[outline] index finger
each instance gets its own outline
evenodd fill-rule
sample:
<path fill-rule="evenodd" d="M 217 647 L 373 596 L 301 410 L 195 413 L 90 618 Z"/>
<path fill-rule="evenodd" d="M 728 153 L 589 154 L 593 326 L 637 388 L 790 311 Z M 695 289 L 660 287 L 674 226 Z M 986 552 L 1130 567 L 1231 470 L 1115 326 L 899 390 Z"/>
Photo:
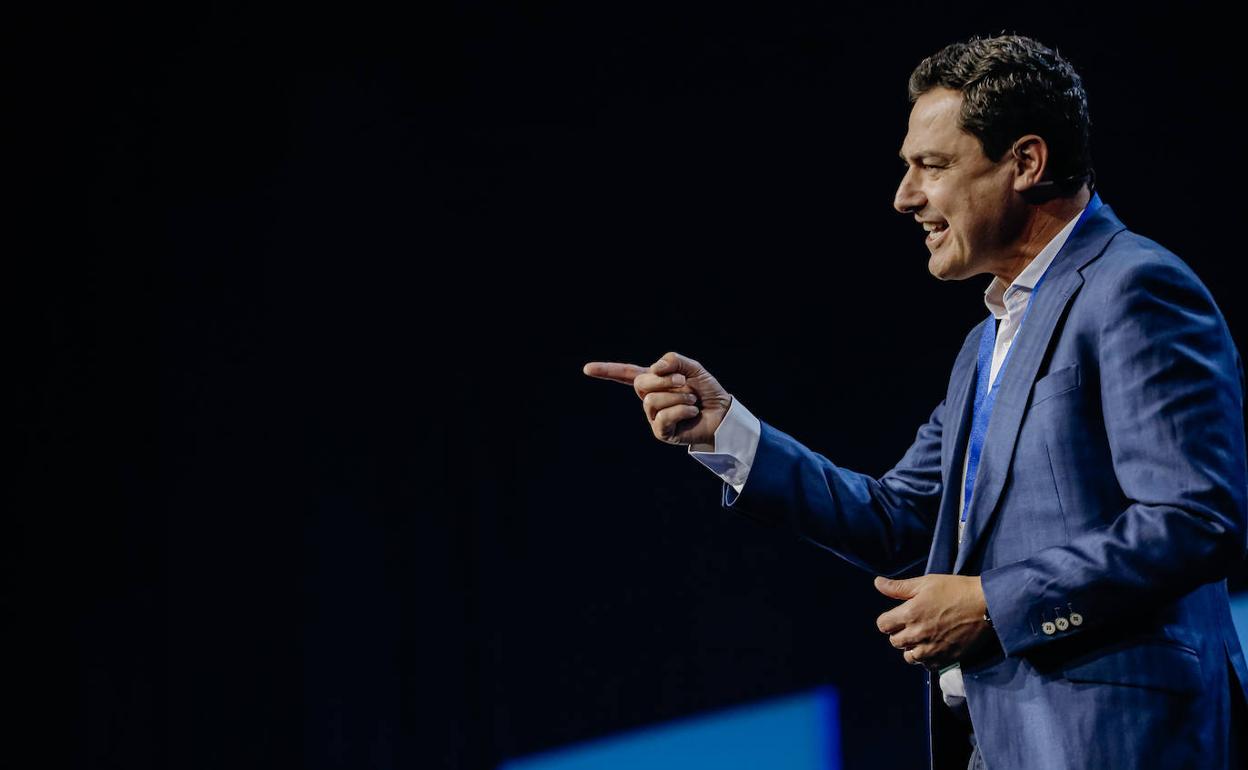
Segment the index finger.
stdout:
<path fill-rule="evenodd" d="M 889 634 L 893 634 L 905 629 L 907 625 L 904 618 L 905 613 L 904 609 L 906 602 L 880 615 L 877 619 L 877 627 L 882 633 Z"/>
<path fill-rule="evenodd" d="M 634 364 L 613 362 L 589 362 L 583 366 L 583 373 L 591 377 L 609 380 L 623 384 L 632 385 L 636 377 L 641 374 L 649 371 L 648 367 L 642 367 Z"/>

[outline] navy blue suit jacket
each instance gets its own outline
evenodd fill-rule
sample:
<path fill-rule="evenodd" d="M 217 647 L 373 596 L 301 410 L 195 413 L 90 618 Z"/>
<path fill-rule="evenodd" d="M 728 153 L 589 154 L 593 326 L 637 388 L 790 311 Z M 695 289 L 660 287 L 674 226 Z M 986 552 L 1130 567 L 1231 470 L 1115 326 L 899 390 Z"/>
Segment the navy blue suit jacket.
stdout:
<path fill-rule="evenodd" d="M 764 421 L 752 469 L 739 496 L 725 483 L 723 505 L 763 520 L 788 523 L 804 536 L 873 573 L 894 575 L 925 563 L 928 573 L 979 574 L 999 643 L 963 665 L 967 700 L 979 745 L 991 768 L 1224 768 L 1232 731 L 1248 731 L 1248 725 L 1232 725 L 1231 695 L 1248 681 L 1248 671 L 1231 620 L 1224 576 L 1245 557 L 1248 522 L 1242 365 L 1224 320 L 1207 289 L 1181 260 L 1160 245 L 1126 229 L 1107 205 L 1080 222 L 1050 266 L 1004 372 L 981 458 L 964 543 L 957 545 L 958 489 L 971 418 L 980 325 L 971 330 L 954 364 L 947 392 L 898 465 L 878 479 L 839 467 Z M 965 765 L 966 738 L 952 735 L 952 722 L 936 690 L 930 694 L 934 766 Z"/>

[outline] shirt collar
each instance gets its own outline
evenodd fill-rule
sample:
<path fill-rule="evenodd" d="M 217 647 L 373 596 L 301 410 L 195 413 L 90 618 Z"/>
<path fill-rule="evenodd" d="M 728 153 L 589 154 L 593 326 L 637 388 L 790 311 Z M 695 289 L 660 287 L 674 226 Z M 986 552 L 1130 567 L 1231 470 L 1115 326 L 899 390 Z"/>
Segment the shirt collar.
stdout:
<path fill-rule="evenodd" d="M 1082 208 L 1048 243 L 1014 280 L 1008 287 L 999 277 L 994 276 L 984 293 L 985 304 L 994 317 L 998 319 L 1004 318 L 1008 314 L 1007 305 L 1021 292 L 1030 293 L 1059 252 L 1073 230 L 1082 213 Z"/>

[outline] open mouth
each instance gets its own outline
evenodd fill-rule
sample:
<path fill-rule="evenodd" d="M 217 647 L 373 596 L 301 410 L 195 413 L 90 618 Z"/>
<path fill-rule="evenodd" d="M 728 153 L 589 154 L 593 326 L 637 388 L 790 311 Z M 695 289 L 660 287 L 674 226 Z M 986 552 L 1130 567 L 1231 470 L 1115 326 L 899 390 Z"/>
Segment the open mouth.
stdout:
<path fill-rule="evenodd" d="M 944 238 L 948 230 L 948 223 L 924 223 L 924 229 L 928 231 L 925 241 L 929 246 L 937 246 Z"/>

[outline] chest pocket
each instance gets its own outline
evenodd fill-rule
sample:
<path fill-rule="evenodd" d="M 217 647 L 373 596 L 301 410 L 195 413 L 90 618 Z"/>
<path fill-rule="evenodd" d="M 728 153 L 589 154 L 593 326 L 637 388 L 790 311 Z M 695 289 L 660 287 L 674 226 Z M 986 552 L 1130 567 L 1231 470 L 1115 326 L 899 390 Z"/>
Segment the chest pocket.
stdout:
<path fill-rule="evenodd" d="M 1080 377 L 1078 363 L 1053 371 L 1035 382 L 1031 402 L 1033 406 L 1057 395 L 1076 389 L 1080 384 Z"/>

